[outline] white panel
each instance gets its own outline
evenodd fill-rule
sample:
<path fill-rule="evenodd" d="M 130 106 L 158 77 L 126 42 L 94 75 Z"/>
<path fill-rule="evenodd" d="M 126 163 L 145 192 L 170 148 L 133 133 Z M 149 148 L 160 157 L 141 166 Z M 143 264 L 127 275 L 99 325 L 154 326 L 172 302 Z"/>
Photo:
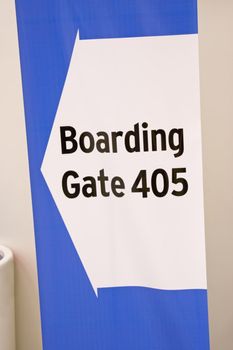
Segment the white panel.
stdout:
<path fill-rule="evenodd" d="M 199 94 L 198 41 L 197 35 L 91 40 L 81 41 L 77 38 L 68 74 L 42 167 L 42 172 L 92 284 L 95 290 L 102 287 L 121 286 L 141 286 L 164 289 L 179 289 L 206 288 L 202 185 L 201 146 Z M 97 131 L 113 132 L 121 130 L 124 135 L 138 123 L 140 131 L 140 152 L 129 153 L 124 147 L 124 137 L 118 137 L 118 152 L 101 153 L 95 148 L 91 153 L 84 153 L 78 144 L 78 150 L 71 154 L 61 154 L 60 126 L 73 126 L 76 130 L 78 143 L 80 134 L 85 131 L 90 132 L 97 141 Z M 119 175 L 125 182 L 124 197 L 116 198 L 110 189 L 110 197 L 101 196 L 99 181 L 97 181 L 97 197 L 87 198 L 81 193 L 77 198 L 71 199 L 66 197 L 62 190 L 62 176 L 68 170 L 75 170 L 80 178 L 72 181 L 83 183 L 83 176 L 93 176 L 96 180 L 101 169 L 105 170 L 105 175 L 109 177 L 106 187 L 109 191 L 111 178 Z M 169 177 L 169 189 L 167 195 L 162 198 L 155 197 L 151 189 L 147 198 L 142 198 L 141 193 L 132 193 L 131 188 L 140 170 L 146 168 L 149 187 L 151 175 L 158 168 L 165 169 Z M 149 152 L 143 151 L 142 138 L 142 122 L 148 123 L 148 130 L 164 129 L 166 136 L 166 151 L 152 151 L 151 140 L 149 135 Z M 170 193 L 175 189 L 180 192 L 181 185 L 172 184 L 172 168 L 187 168 L 186 173 L 180 175 L 188 181 L 189 187 L 187 194 L 178 198 Z M 184 139 L 184 152 L 178 156 L 169 145 L 168 136 L 173 128 L 183 129 Z M 158 185 L 161 190 L 161 180 Z"/>

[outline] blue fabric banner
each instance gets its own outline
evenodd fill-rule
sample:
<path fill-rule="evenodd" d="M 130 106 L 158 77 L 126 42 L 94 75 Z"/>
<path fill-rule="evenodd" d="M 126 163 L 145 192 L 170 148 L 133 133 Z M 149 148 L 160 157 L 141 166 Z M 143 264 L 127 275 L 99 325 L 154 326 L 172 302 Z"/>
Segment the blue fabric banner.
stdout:
<path fill-rule="evenodd" d="M 43 350 L 209 350 L 202 185 L 198 66 L 197 2 L 193 0 L 16 0 L 16 7 L 30 170 L 38 270 L 43 341 Z"/>

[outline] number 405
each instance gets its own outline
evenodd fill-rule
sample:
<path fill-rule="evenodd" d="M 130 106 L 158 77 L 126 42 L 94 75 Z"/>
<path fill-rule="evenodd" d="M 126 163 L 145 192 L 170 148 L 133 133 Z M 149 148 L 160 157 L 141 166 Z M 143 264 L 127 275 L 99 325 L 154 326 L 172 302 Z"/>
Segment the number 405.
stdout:
<path fill-rule="evenodd" d="M 175 196 L 183 196 L 187 193 L 188 189 L 188 182 L 183 176 L 186 172 L 186 168 L 173 168 L 171 171 L 171 181 L 167 172 L 163 169 L 159 168 L 154 171 L 151 176 L 151 189 L 148 185 L 148 179 L 146 170 L 141 170 L 138 175 L 131 189 L 132 193 L 136 192 L 141 193 L 143 198 L 146 198 L 151 190 L 156 197 L 162 197 L 166 196 L 172 183 L 172 187 L 171 194 Z"/>

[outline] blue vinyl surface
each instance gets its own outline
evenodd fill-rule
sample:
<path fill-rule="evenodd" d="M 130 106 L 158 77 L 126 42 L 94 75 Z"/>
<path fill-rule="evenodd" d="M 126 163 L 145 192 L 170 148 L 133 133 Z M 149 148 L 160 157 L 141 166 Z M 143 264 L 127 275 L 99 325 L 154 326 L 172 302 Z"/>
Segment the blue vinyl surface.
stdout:
<path fill-rule="evenodd" d="M 81 39 L 190 34 L 197 33 L 197 7 L 196 0 L 97 0 L 16 0 L 16 5 L 24 97 L 32 195 L 39 280 L 41 315 L 44 350 L 201 350 L 209 350 L 207 304 L 207 290 L 164 291 L 140 287 L 100 288 L 97 298 L 88 279 L 84 269 L 41 173 L 40 169 L 66 76 L 77 31 L 79 30 Z"/>

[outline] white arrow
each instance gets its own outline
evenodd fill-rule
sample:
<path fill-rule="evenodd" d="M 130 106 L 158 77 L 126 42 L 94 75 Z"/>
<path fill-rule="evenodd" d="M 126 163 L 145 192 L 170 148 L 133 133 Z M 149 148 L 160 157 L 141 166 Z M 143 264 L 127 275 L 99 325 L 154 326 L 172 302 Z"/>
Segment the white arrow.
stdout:
<path fill-rule="evenodd" d="M 178 36 L 91 40 L 81 40 L 77 37 L 68 73 L 43 162 L 41 170 L 91 282 L 97 295 L 99 288 L 121 286 L 140 286 L 164 289 L 183 289 L 206 288 L 202 185 L 198 66 L 198 47 L 196 35 Z M 137 123 L 141 126 L 143 122 L 148 122 L 148 130 L 161 128 L 168 131 L 176 127 L 184 128 L 185 148 L 183 155 L 177 158 L 170 150 L 158 152 L 140 152 L 130 153 L 125 150 L 123 140 L 119 138 L 117 152 L 101 153 L 95 148 L 91 153 L 85 153 L 81 150 L 79 137 L 85 131 L 90 132 L 96 140 L 98 131 L 103 131 L 110 135 L 114 131 L 120 130 L 124 133 Z M 175 197 L 171 195 L 172 185 L 167 195 L 160 199 L 150 192 L 146 199 L 139 193 L 132 193 L 131 188 L 140 170 L 146 168 L 148 175 L 148 186 L 150 186 L 150 176 L 156 168 L 166 169 L 171 182 L 171 168 L 186 167 L 189 190 L 184 197 Z M 69 186 L 76 183 L 84 184 L 83 177 L 90 176 L 96 179 L 97 197 L 86 198 L 82 193 L 76 198 L 68 198 L 64 193 L 62 187 L 62 176 L 69 170 L 76 171 L 80 177 L 76 179 L 69 177 Z M 76 129 L 78 148 L 76 152 L 68 154 L 61 154 L 60 126 L 71 126 Z M 111 179 L 115 176 L 119 176 L 125 181 L 124 197 L 118 198 L 111 191 Z M 100 184 L 97 177 L 101 168 L 109 178 L 106 187 L 110 193 L 110 197 L 104 197 L 101 193 Z"/>

